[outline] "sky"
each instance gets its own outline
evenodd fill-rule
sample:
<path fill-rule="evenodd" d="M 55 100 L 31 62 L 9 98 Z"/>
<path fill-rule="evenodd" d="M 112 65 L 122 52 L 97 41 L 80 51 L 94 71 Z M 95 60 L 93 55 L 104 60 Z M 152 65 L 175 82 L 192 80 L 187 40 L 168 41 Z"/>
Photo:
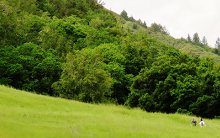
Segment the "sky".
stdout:
<path fill-rule="evenodd" d="M 101 0 L 105 3 L 104 7 L 110 10 L 119 14 L 124 10 L 127 12 L 129 17 L 133 16 L 132 17 L 137 20 L 140 19 L 144 22 L 145 21 L 148 27 L 154 22 L 166 27 L 171 36 L 175 38 L 187 38 L 188 33 L 192 39 L 193 35 L 197 32 L 199 36 L 201 41 L 205 35 L 207 40 L 210 47 L 214 47 L 217 38 L 220 37 L 220 0 Z"/>

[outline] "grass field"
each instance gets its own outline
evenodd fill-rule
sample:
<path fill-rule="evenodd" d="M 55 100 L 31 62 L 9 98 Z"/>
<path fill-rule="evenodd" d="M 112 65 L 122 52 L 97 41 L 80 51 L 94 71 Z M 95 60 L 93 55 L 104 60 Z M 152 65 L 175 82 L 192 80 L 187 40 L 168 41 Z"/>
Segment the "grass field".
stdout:
<path fill-rule="evenodd" d="M 4 86 L 0 86 L 0 138 L 76 138 L 88 138 L 92 137 L 97 138 L 171 138 L 220 138 L 220 120 L 214 120 L 204 119 L 207 126 L 202 128 L 198 126 L 194 127 L 189 126 L 193 116 L 174 114 L 148 113 L 138 109 L 128 109 L 122 106 L 108 105 L 93 105 L 64 99 L 38 95 L 9 88 Z M 200 118 L 196 117 L 195 118 L 198 122 Z"/>

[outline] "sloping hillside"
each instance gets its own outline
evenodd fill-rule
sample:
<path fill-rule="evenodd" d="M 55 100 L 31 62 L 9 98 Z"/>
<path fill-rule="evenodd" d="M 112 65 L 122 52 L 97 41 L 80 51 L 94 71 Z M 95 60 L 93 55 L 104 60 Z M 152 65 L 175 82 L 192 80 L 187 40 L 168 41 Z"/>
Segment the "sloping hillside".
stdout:
<path fill-rule="evenodd" d="M 188 42 L 187 41 L 187 40 L 183 38 L 179 39 L 175 39 L 175 38 L 171 36 L 173 34 L 167 35 L 166 35 L 160 32 L 155 32 L 155 30 L 151 27 L 145 28 L 136 22 L 126 21 L 122 16 L 120 20 L 123 25 L 124 28 L 126 28 L 126 30 L 131 32 L 136 33 L 141 31 L 148 32 L 150 35 L 151 36 L 156 38 L 162 42 L 167 44 L 173 46 L 178 49 L 182 52 L 194 57 L 195 56 L 197 56 L 201 58 L 207 58 L 205 57 L 213 58 L 216 62 L 220 63 L 220 56 L 214 53 L 215 49 L 207 46 L 201 47 Z M 168 30 L 169 32 L 169 27 Z M 155 22 L 154 24 L 156 24 Z"/>
<path fill-rule="evenodd" d="M 178 49 L 182 52 L 192 56 L 197 56 L 201 58 L 208 58 L 206 57 L 213 58 L 216 62 L 220 63 L 220 56 L 214 53 L 213 54 L 214 48 L 211 48 L 207 46 L 202 47 L 195 45 L 192 44 L 186 41 L 187 40 L 183 38 L 181 39 L 176 39 L 171 36 L 164 35 L 160 33 L 155 33 L 152 35 L 162 42 L 166 43 L 167 44 L 172 45 Z"/>
<path fill-rule="evenodd" d="M 90 137 L 98 138 L 96 137 L 123 138 L 129 137 L 138 138 L 146 137 L 153 138 L 162 138 L 166 137 L 173 138 L 179 137 L 184 138 L 195 137 L 193 138 L 208 137 L 219 137 L 220 121 L 214 119 L 212 120 L 204 119 L 207 126 L 201 129 L 199 126 L 191 127 L 190 124 L 192 116 L 173 114 L 148 113 L 138 109 L 126 109 L 125 107 L 112 105 L 95 105 L 62 99 L 33 94 L 17 90 L 3 86 L 0 86 L 0 133 L 0 137 L 5 138 L 49 138 L 53 137 L 53 138 Z M 198 120 L 201 118 L 194 117 Z"/>

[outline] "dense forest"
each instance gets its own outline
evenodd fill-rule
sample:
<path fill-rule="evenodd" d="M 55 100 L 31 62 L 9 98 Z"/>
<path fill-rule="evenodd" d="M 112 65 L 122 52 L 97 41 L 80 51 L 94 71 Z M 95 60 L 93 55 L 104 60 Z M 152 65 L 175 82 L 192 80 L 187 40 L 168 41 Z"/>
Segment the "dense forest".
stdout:
<path fill-rule="evenodd" d="M 121 16 L 104 8 L 101 1 L 92 0 L 0 0 L 0 84 L 10 86 L 19 89 L 41 94 L 87 102 L 92 103 L 111 103 L 124 105 L 130 107 L 138 107 L 149 112 L 179 113 L 192 114 L 203 117 L 212 118 L 219 118 L 220 114 L 220 69 L 218 48 L 209 48 L 205 42 L 205 37 L 203 42 L 192 39 L 175 39 L 171 37 L 167 29 L 159 24 L 153 23 L 148 27 L 146 23 L 127 16 L 126 11 L 122 11 Z"/>

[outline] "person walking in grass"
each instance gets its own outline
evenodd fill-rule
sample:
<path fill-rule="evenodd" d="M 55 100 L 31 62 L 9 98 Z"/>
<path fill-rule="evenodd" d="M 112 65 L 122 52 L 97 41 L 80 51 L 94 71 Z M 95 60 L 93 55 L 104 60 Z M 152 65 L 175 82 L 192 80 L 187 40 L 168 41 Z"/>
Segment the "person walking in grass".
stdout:
<path fill-rule="evenodd" d="M 197 121 L 193 118 L 192 122 L 191 120 L 191 126 L 192 124 L 196 126 Z"/>

